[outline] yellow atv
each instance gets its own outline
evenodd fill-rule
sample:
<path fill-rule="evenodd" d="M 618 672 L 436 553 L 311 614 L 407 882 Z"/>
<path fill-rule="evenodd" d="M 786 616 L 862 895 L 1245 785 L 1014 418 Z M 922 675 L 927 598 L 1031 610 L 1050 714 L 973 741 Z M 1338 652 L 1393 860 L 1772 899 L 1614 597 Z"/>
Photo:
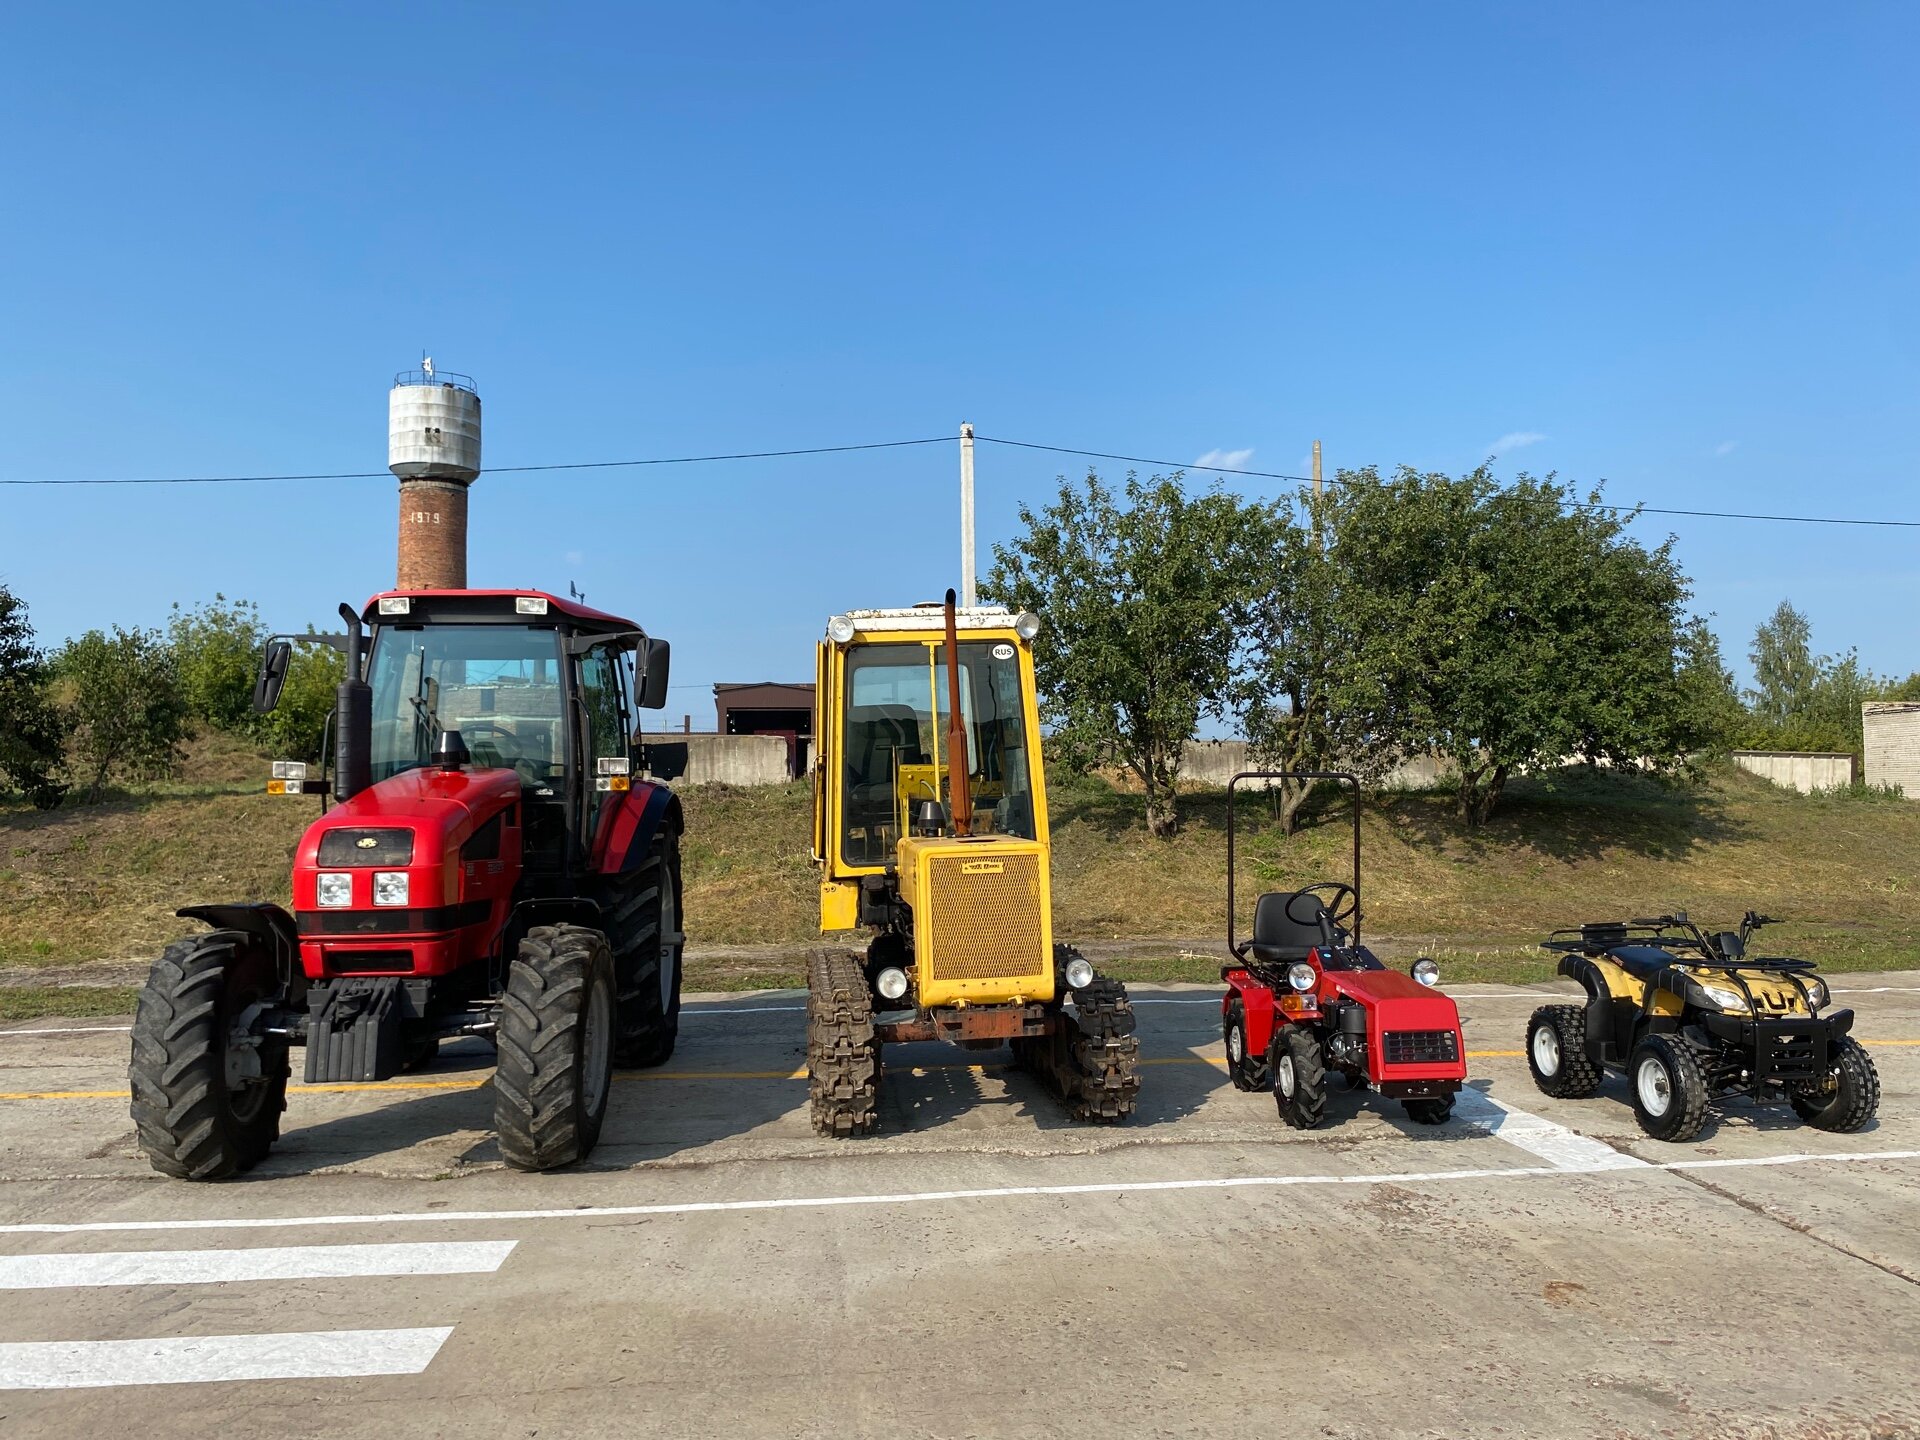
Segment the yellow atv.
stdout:
<path fill-rule="evenodd" d="M 1625 1071 L 1639 1124 L 1652 1138 L 1683 1143 L 1698 1136 L 1714 1099 L 1741 1094 L 1763 1104 L 1785 1100 L 1806 1123 L 1831 1132 L 1854 1132 L 1867 1125 L 1877 1110 L 1880 1083 L 1870 1056 L 1850 1034 L 1854 1016 L 1850 1009 L 1823 1012 L 1829 993 L 1809 961 L 1748 956 L 1748 940 L 1773 919 L 1748 911 L 1739 930 L 1706 934 L 1683 913 L 1555 931 L 1542 947 L 1562 954 L 1558 973 L 1582 983 L 1587 1003 L 1542 1006 L 1530 1018 L 1526 1049 L 1535 1083 L 1548 1096 L 1583 1099 L 1597 1092 L 1608 1066 Z"/>

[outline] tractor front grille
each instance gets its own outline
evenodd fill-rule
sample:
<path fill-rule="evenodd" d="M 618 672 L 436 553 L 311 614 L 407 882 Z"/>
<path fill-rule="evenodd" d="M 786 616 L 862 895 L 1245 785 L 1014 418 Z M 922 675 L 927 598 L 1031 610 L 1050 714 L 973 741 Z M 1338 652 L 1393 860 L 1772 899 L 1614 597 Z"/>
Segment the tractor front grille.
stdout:
<path fill-rule="evenodd" d="M 1045 974 L 1050 958 L 1043 951 L 1042 901 L 1038 853 L 995 854 L 987 846 L 971 852 L 930 856 L 928 885 L 932 913 L 916 919 L 917 939 L 930 950 L 932 979 L 947 981 L 1014 978 Z"/>
<path fill-rule="evenodd" d="M 1386 1065 L 1456 1063 L 1459 1057 L 1456 1032 L 1449 1030 L 1429 1030 L 1425 1031 L 1387 1031 L 1383 1033 L 1382 1060 Z"/>

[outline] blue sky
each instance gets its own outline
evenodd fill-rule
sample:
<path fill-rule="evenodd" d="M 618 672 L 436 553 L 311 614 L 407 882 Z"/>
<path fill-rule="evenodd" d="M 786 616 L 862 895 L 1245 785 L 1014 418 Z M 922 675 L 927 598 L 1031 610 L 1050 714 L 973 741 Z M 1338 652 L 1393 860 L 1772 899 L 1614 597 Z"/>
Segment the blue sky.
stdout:
<path fill-rule="evenodd" d="M 1911 86 L 1920 10 L 1906 5 L 831 6 L 9 6 L 0 40 L 0 479 L 382 470 L 387 382 L 426 351 L 481 383 L 492 465 L 673 455 L 980 433 L 1178 460 L 1233 454 L 1252 468 L 1298 472 L 1318 436 L 1329 464 L 1552 470 L 1625 499 L 1679 507 L 1920 518 L 1920 139 Z M 862 456 L 481 479 L 473 492 L 473 582 L 580 588 L 676 642 L 676 713 L 710 721 L 709 681 L 801 677 L 828 612 L 930 597 L 956 578 L 956 453 L 936 446 Z M 111 621 L 159 624 L 171 601 L 242 595 L 294 628 L 391 580 L 396 506 L 391 480 L 243 487 L 0 489 L 0 572 L 28 601 L 45 640 Z M 1650 541 L 1671 530 L 1732 660 L 1783 595 L 1811 613 L 1817 643 L 1902 674 L 1919 667 L 1920 532 L 1649 519 Z M 978 501 L 982 554 L 1073 460 L 983 446 Z"/>

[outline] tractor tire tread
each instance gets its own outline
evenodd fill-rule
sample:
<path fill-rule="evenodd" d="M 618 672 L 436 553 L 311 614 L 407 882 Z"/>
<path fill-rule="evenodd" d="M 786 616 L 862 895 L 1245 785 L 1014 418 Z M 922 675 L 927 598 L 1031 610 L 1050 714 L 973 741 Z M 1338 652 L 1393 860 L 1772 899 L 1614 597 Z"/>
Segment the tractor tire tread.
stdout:
<path fill-rule="evenodd" d="M 1310 1130 L 1320 1125 L 1325 1117 L 1327 1098 L 1327 1072 L 1319 1041 L 1305 1026 L 1288 1024 L 1280 1033 L 1276 1043 L 1287 1047 L 1292 1057 L 1295 1089 L 1291 1102 L 1282 1093 L 1278 1085 L 1279 1064 L 1273 1063 L 1275 1099 L 1282 1118 L 1292 1128 Z"/>
<path fill-rule="evenodd" d="M 1842 1036 L 1833 1046 L 1832 1057 L 1838 1085 L 1833 1097 L 1817 1099 L 1800 1095 L 1791 1096 L 1792 1107 L 1804 1122 L 1818 1129 L 1832 1133 L 1851 1133 L 1864 1128 L 1877 1112 L 1880 1096 L 1880 1084 L 1876 1067 L 1863 1046 L 1851 1036 Z"/>
<path fill-rule="evenodd" d="M 565 924 L 529 929 L 509 970 L 495 1034 L 497 1058 L 494 1080 L 496 1134 L 502 1157 L 512 1168 L 539 1172 L 582 1159 L 597 1139 L 598 1125 L 590 1116 L 584 1129 L 574 1103 L 583 1048 L 579 1031 L 586 1025 L 586 1006 L 581 998 L 591 983 L 597 948 L 607 945 L 599 931 Z"/>
<path fill-rule="evenodd" d="M 876 1038 L 868 984 L 859 958 L 843 950 L 815 949 L 808 955 L 807 1050 L 811 1120 L 816 1133 L 827 1138 L 849 1138 L 871 1134 L 878 1128 L 878 1094 L 881 1072 L 880 1047 Z"/>

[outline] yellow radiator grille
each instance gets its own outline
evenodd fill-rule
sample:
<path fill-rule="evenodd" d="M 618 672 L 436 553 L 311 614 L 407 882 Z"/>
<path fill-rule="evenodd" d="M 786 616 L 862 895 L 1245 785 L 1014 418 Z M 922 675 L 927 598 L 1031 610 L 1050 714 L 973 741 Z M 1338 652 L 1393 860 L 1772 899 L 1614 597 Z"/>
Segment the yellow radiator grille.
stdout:
<path fill-rule="evenodd" d="M 915 923 L 922 942 L 930 949 L 932 979 L 947 981 L 1008 978 L 1045 974 L 1049 957 L 1043 954 L 1039 856 L 1031 852 L 998 856 L 977 853 L 930 856 L 929 884 L 931 915 Z"/>

